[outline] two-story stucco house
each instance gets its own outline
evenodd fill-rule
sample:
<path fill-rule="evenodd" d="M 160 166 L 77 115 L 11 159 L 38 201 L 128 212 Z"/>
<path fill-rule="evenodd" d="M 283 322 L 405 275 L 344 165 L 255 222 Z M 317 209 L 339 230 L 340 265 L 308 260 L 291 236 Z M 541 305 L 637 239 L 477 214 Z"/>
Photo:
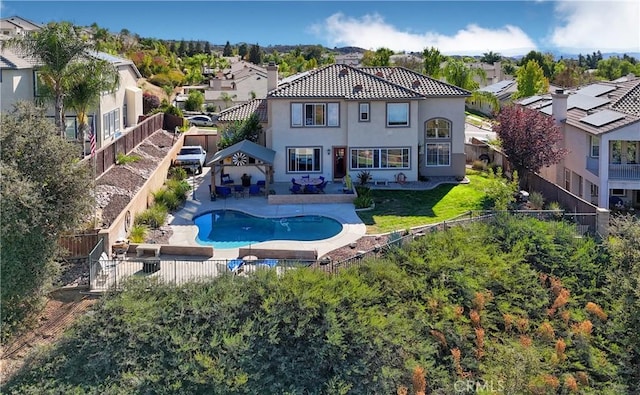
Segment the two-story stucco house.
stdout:
<path fill-rule="evenodd" d="M 534 108 L 553 117 L 561 126 L 564 138 L 563 143 L 569 152 L 562 162 L 541 171 L 542 176 L 566 189 L 574 194 L 603 208 L 612 208 L 616 201 L 621 201 L 628 207 L 640 208 L 640 78 L 629 76 L 613 82 L 597 82 L 573 91 L 558 90 L 551 95 L 535 96 L 521 100 L 517 103 L 530 108 Z"/>
<path fill-rule="evenodd" d="M 266 100 L 266 126 L 264 140 L 265 146 L 275 151 L 273 181 L 284 182 L 302 174 L 321 176 L 338 181 L 348 173 L 354 176 L 361 171 L 368 171 L 373 177 L 395 181 L 401 172 L 407 181 L 415 181 L 422 177 L 441 176 L 465 177 L 464 137 L 465 118 L 465 100 L 470 92 L 401 67 L 383 67 L 357 68 L 346 65 L 333 64 L 308 72 L 297 78 L 292 78 L 269 91 Z M 247 116 L 240 106 L 220 114 L 220 120 L 233 121 L 233 114 Z M 251 102 L 252 108 L 264 110 L 264 104 Z"/>
<path fill-rule="evenodd" d="M 136 125 L 139 116 L 143 115 L 142 98 L 142 91 L 137 85 L 138 79 L 142 77 L 135 65 L 129 60 L 121 58 L 100 52 L 93 52 L 92 56 L 111 62 L 117 68 L 120 78 L 119 88 L 113 93 L 104 93 L 100 98 L 98 105 L 89 116 L 89 123 L 96 132 L 96 145 L 98 149 L 109 142 L 117 139 L 126 128 Z M 40 102 L 41 96 L 38 90 L 38 73 L 39 65 L 33 60 L 18 55 L 13 49 L 5 48 L 0 51 L 0 111 L 5 112 L 11 111 L 18 101 L 33 101 Z M 70 108 L 65 108 L 66 126 L 66 137 L 70 140 L 78 140 L 88 142 L 88 136 L 78 136 L 78 122 L 74 113 Z M 47 108 L 47 116 L 54 117 L 53 105 L 51 101 L 45 101 Z"/>

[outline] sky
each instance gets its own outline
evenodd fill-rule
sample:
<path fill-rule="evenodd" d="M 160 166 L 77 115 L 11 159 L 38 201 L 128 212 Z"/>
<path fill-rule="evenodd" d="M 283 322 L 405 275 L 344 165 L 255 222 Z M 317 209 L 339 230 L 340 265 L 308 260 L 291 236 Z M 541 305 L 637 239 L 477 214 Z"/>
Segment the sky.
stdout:
<path fill-rule="evenodd" d="M 329 48 L 351 46 L 373 50 L 383 47 L 399 52 L 421 52 L 426 48 L 436 47 L 444 55 L 480 55 L 491 51 L 506 56 L 524 55 L 532 50 L 568 54 L 600 52 L 640 53 L 640 1 L 613 0 L 609 1 L 581 0 L 550 1 L 544 0 L 516 1 L 306 1 L 180 1 L 174 0 L 130 1 L 1 1 L 0 5 L 0 17 L 19 16 L 38 23 L 68 21 L 81 26 L 95 24 L 114 33 L 126 29 L 143 37 L 171 40 L 206 40 L 215 45 L 246 43 L 265 47 L 272 45 L 318 44 Z"/>

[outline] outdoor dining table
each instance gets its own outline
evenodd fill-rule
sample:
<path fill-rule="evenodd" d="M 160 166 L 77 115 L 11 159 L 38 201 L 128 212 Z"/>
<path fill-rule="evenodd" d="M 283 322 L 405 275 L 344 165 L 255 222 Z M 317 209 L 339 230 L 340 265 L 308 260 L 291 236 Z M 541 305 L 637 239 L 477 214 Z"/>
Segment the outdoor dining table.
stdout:
<path fill-rule="evenodd" d="M 294 180 L 296 183 L 302 186 L 311 185 L 317 186 L 321 184 L 322 184 L 323 180 L 319 178 L 299 178 Z"/>

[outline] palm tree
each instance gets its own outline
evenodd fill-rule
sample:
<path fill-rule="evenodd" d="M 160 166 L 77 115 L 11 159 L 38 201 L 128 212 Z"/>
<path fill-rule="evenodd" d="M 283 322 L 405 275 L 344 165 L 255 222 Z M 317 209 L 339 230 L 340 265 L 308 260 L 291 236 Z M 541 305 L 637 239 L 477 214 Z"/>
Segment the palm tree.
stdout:
<path fill-rule="evenodd" d="M 67 93 L 64 98 L 64 104 L 75 111 L 78 122 L 78 139 L 83 138 L 88 128 L 87 119 L 88 112 L 98 105 L 102 92 L 114 92 L 117 88 L 119 84 L 119 74 L 116 68 L 109 62 L 97 59 L 90 62 L 75 63 L 70 66 L 72 78 L 69 79 L 68 84 L 65 89 Z"/>
<path fill-rule="evenodd" d="M 222 92 L 220 95 L 219 99 L 223 101 L 225 104 L 225 109 L 229 107 L 231 102 L 234 101 L 232 100 L 238 96 L 236 95 L 231 96 L 226 92 Z"/>
<path fill-rule="evenodd" d="M 39 74 L 43 83 L 47 86 L 53 96 L 55 113 L 55 124 L 60 134 L 64 135 L 65 127 L 64 98 L 67 93 L 64 89 L 70 85 L 69 80 L 74 77 L 71 71 L 73 63 L 88 59 L 90 51 L 95 48 L 94 44 L 84 39 L 77 28 L 68 22 L 48 24 L 40 30 L 24 36 L 16 37 L 2 42 L 2 47 L 8 47 L 18 49 L 21 55 L 33 58 L 40 63 Z"/>

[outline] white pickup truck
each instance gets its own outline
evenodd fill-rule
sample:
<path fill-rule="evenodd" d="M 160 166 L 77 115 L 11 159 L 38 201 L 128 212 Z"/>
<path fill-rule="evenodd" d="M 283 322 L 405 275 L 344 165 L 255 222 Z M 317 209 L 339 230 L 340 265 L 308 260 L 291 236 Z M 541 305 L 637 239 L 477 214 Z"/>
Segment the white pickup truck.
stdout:
<path fill-rule="evenodd" d="M 179 152 L 176 158 L 173 162 L 174 166 L 180 167 L 188 169 L 197 169 L 197 173 L 202 173 L 202 169 L 205 163 L 206 159 L 206 151 L 200 146 L 183 146 Z"/>

